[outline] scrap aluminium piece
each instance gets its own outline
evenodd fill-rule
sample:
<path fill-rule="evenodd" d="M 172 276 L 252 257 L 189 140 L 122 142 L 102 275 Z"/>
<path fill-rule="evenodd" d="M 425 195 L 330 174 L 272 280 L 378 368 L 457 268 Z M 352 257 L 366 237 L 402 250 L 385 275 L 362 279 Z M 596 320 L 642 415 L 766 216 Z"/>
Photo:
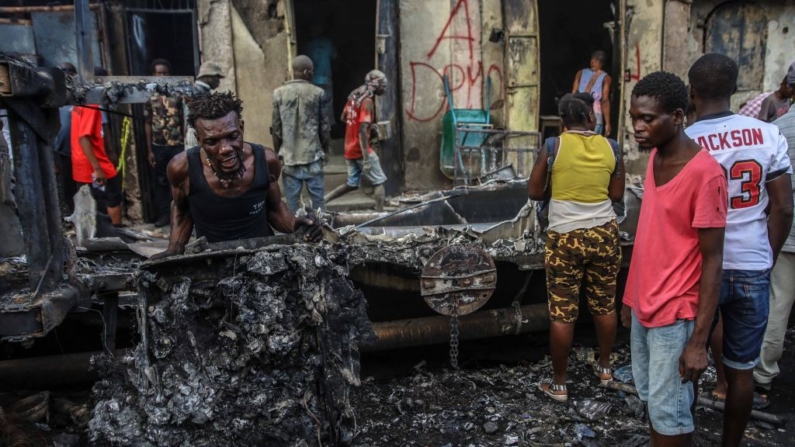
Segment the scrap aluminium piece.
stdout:
<path fill-rule="evenodd" d="M 143 265 L 139 274 L 139 321 L 141 341 L 133 352 L 117 362 L 109 362 L 109 374 L 93 387 L 97 402 L 88 431 L 93 442 L 117 445 L 171 446 L 228 445 L 242 446 L 347 445 L 352 441 L 355 421 L 349 399 L 349 387 L 359 384 L 359 343 L 373 340 L 374 336 L 366 314 L 365 298 L 348 279 L 349 254 L 345 246 L 273 245 L 258 249 L 237 249 L 180 256 Z"/>

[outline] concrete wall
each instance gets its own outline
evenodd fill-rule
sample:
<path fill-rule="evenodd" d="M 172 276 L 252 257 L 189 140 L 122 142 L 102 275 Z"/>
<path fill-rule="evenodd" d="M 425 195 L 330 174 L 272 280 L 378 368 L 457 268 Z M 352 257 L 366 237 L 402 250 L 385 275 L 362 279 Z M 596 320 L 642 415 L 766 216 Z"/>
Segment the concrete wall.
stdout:
<path fill-rule="evenodd" d="M 776 0 L 761 0 L 754 2 L 763 8 L 767 17 L 767 33 L 763 69 L 763 84 L 761 89 L 741 90 L 732 98 L 732 106 L 736 112 L 740 104 L 764 91 L 772 91 L 777 89 L 788 68 L 789 64 L 795 61 L 795 12 L 795 1 L 791 0 L 780 1 Z M 709 15 L 716 7 L 728 2 L 721 0 L 697 0 L 692 4 L 690 18 L 690 27 L 688 37 L 688 66 L 697 60 L 704 52 L 704 39 Z"/>
<path fill-rule="evenodd" d="M 287 80 L 288 51 L 287 35 L 284 30 L 285 10 L 283 0 L 260 1 L 256 0 L 198 0 L 202 59 L 219 61 L 228 73 L 218 90 L 232 90 L 244 102 L 245 140 L 272 146 L 272 141 L 269 130 L 271 122 L 273 90 Z"/>
<path fill-rule="evenodd" d="M 492 0 L 400 0 L 401 79 L 403 119 L 403 145 L 406 156 L 405 169 L 405 186 L 408 190 L 437 188 L 449 186 L 449 182 L 440 172 L 439 157 L 443 116 L 448 109 L 441 77 L 446 73 L 450 79 L 455 108 L 484 108 L 486 79 L 489 74 L 492 78 L 491 102 L 495 105 L 494 122 L 502 125 L 504 100 L 502 44 L 487 42 L 492 28 L 500 28 L 502 23 L 501 2 Z"/>
<path fill-rule="evenodd" d="M 625 82 L 622 90 L 623 102 L 623 109 L 619 115 L 619 123 L 622 134 L 626 168 L 630 182 L 639 183 L 644 173 L 648 159 L 648 155 L 640 152 L 634 140 L 634 132 L 628 114 L 630 104 L 631 92 L 638 80 L 650 73 L 661 69 L 663 56 L 663 23 L 662 19 L 665 7 L 665 0 L 626 0 L 627 15 L 625 31 L 624 65 L 629 74 L 629 82 Z"/>

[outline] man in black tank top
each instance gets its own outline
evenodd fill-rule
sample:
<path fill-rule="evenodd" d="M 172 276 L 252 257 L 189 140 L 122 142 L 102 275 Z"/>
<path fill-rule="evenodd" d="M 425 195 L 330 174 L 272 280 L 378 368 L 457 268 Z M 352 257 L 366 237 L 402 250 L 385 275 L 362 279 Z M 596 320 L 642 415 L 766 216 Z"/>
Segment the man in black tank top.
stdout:
<path fill-rule="evenodd" d="M 173 197 L 171 209 L 171 229 L 168 250 L 151 257 L 155 259 L 183 253 L 195 225 L 197 236 L 205 236 L 210 243 L 274 235 L 274 230 L 283 233 L 292 233 L 301 227 L 307 227 L 305 241 L 319 241 L 322 237 L 321 222 L 316 217 L 296 218 L 283 202 L 278 183 L 281 167 L 276 154 L 269 148 L 243 141 L 242 102 L 230 93 L 212 93 L 194 100 L 190 107 L 188 122 L 195 130 L 199 145 L 175 156 L 168 166 L 168 177 Z"/>

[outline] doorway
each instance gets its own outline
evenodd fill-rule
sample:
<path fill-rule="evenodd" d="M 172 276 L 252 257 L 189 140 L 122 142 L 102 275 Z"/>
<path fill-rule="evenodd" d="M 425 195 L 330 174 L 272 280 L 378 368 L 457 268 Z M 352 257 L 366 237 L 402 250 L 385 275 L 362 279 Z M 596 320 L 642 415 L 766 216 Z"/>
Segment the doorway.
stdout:
<path fill-rule="evenodd" d="M 152 76 L 151 61 L 158 58 L 166 59 L 171 65 L 171 76 L 195 76 L 199 64 L 196 13 L 192 7 L 183 9 L 185 5 L 174 4 L 178 9 L 149 9 L 127 8 L 125 12 L 129 73 L 134 76 Z M 154 169 L 149 168 L 144 130 L 144 104 L 137 104 L 132 107 L 135 126 L 134 137 L 141 195 L 141 202 L 144 221 L 153 222 L 158 216 L 155 195 L 156 183 Z"/>
<path fill-rule="evenodd" d="M 594 0 L 586 2 L 576 0 L 538 1 L 541 51 L 540 49 L 541 70 L 540 115 L 558 115 L 556 100 L 571 91 L 577 71 L 588 67 L 591 55 L 595 51 L 600 50 L 606 52 L 607 60 L 604 69 L 612 76 L 611 95 L 611 112 L 614 135 L 618 126 L 616 120 L 619 105 L 621 98 L 617 90 L 621 74 L 616 71 L 620 53 L 614 50 L 614 40 L 612 32 L 604 24 L 615 21 L 618 0 Z"/>
<path fill-rule="evenodd" d="M 375 28 L 377 0 L 294 0 L 295 24 L 298 53 L 308 55 L 315 64 L 315 76 L 329 76 L 333 96 L 332 139 L 338 139 L 344 137 L 345 127 L 339 120 L 349 93 L 362 84 L 367 73 L 375 68 Z M 336 155 L 342 154 L 342 144 L 332 144 L 332 152 Z M 318 45 L 324 39 L 326 44 Z M 320 47 L 325 50 L 316 50 Z"/>

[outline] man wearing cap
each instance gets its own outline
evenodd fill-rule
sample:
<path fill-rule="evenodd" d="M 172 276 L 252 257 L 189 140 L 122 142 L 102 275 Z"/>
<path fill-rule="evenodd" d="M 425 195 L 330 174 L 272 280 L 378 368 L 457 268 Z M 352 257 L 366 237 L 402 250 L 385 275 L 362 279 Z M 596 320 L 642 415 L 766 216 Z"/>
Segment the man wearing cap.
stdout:
<path fill-rule="evenodd" d="M 273 107 L 271 131 L 274 148 L 282 162 L 283 185 L 288 207 L 293 212 L 298 211 L 301 192 L 305 183 L 312 202 L 312 209 L 316 210 L 324 206 L 323 200 L 324 188 L 323 164 L 329 149 L 330 137 L 330 128 L 328 116 L 325 112 L 324 91 L 310 82 L 313 75 L 313 62 L 307 56 L 299 55 L 292 62 L 294 78 L 275 90 L 273 96 Z"/>
<path fill-rule="evenodd" d="M 194 86 L 194 93 L 192 97 L 185 98 L 183 115 L 187 117 L 189 112 L 188 107 L 193 98 L 208 94 L 219 87 L 221 79 L 225 77 L 220 64 L 214 61 L 205 61 L 200 67 Z M 189 128 L 186 133 L 185 140 L 185 150 L 198 145 L 194 130 Z"/>
<path fill-rule="evenodd" d="M 387 83 L 386 74 L 378 70 L 373 70 L 366 75 L 365 84 L 357 88 L 350 94 L 341 118 L 346 123 L 345 146 L 344 156 L 346 160 L 348 176 L 347 183 L 340 186 L 329 193 L 324 199 L 326 203 L 358 188 L 363 174 L 375 187 L 374 194 L 377 211 L 383 211 L 385 196 L 383 184 L 388 180 L 380 165 L 379 159 L 372 147 L 372 143 L 377 143 L 378 139 L 376 127 L 374 97 L 385 94 Z"/>

